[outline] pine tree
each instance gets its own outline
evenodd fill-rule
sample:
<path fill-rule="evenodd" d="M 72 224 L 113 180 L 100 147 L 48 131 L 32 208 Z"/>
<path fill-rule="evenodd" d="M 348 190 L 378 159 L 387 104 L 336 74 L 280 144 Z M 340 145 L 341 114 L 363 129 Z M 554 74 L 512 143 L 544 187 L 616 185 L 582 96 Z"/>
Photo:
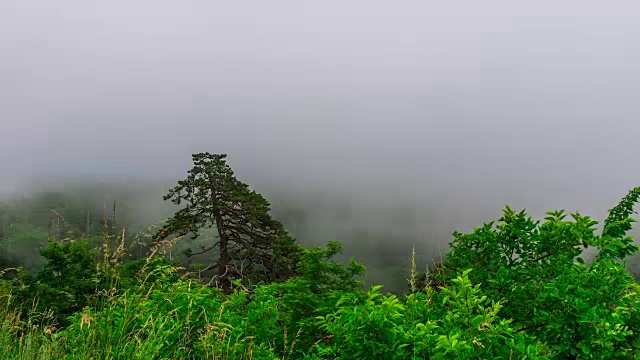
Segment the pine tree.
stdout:
<path fill-rule="evenodd" d="M 238 180 L 233 171 L 226 162 L 226 154 L 199 153 L 192 155 L 194 166 L 189 172 L 186 179 L 182 180 L 163 197 L 165 201 L 169 200 L 178 205 L 185 203 L 185 207 L 179 210 L 156 235 L 155 242 L 162 241 L 172 234 L 179 236 L 190 234 L 195 238 L 201 229 L 213 227 L 217 232 L 217 240 L 205 251 L 217 249 L 219 255 L 217 261 L 218 272 L 217 277 L 221 288 L 228 293 L 232 291 L 232 279 L 239 279 L 270 282 L 284 280 L 295 275 L 298 262 L 303 250 L 286 231 L 281 223 L 269 216 L 270 204 L 263 196 L 250 189 L 248 185 Z"/>

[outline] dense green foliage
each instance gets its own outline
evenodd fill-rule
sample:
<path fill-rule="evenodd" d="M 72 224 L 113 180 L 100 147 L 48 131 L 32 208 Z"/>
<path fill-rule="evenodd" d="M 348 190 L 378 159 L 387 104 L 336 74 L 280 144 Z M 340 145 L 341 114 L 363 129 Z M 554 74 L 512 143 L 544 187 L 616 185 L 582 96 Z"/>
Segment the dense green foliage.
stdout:
<path fill-rule="evenodd" d="M 385 293 L 381 286 L 363 286 L 364 266 L 353 259 L 347 264 L 336 260 L 344 248 L 335 240 L 321 247 L 300 248 L 287 276 L 244 281 L 243 276 L 230 279 L 235 285 L 232 292 L 213 285 L 197 266 L 169 259 L 152 250 L 145 258 L 133 259 L 124 255 L 125 234 L 115 235 L 106 219 L 102 224 L 102 241 L 97 241 L 98 231 L 85 227 L 84 241 L 79 217 L 76 225 L 60 220 L 56 229 L 69 229 L 68 236 L 54 236 L 49 232 L 28 230 L 29 219 L 14 218 L 15 226 L 3 228 L 4 236 L 42 237 L 40 251 L 43 267 L 7 269 L 0 284 L 2 322 L 0 326 L 0 357 L 4 359 L 428 359 L 640 359 L 640 286 L 626 268 L 626 259 L 639 251 L 628 233 L 634 221 L 631 216 L 640 194 L 637 187 L 612 208 L 598 233 L 597 222 L 584 215 L 553 211 L 540 221 L 507 207 L 501 218 L 464 234 L 455 232 L 444 260 L 426 274 L 418 272 L 413 261 L 406 294 Z M 235 187 L 225 187 L 234 201 L 257 205 L 259 212 L 242 212 L 242 216 L 271 226 L 277 236 L 259 238 L 260 242 L 292 240 L 275 220 L 265 215 L 269 204 L 249 188 L 226 177 Z M 198 206 L 211 212 L 245 207 L 213 204 L 209 195 L 187 201 L 193 206 L 177 214 L 166 228 L 183 236 L 215 221 L 215 217 L 194 218 Z M 186 197 L 195 194 L 198 182 L 189 178 L 175 189 Z M 230 212 L 226 220 L 230 225 L 243 223 Z M 592 260 L 587 259 L 585 249 L 595 251 Z M 4 256 L 11 265 L 11 252 Z"/>

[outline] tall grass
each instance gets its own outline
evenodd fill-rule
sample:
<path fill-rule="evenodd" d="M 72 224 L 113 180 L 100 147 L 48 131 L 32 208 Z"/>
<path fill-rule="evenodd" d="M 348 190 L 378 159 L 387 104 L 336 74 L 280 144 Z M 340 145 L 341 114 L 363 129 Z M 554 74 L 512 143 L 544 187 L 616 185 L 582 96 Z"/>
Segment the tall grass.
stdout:
<path fill-rule="evenodd" d="M 0 286 L 0 359 L 204 359 L 254 359 L 252 338 L 231 337 L 227 330 L 233 326 L 223 323 L 214 317 L 200 322 L 200 327 L 195 328 L 189 320 L 202 318 L 205 309 L 183 301 L 173 304 L 170 299 L 158 299 L 156 292 L 172 294 L 172 285 L 153 283 L 163 279 L 162 270 L 172 272 L 176 269 L 159 269 L 161 274 L 151 274 L 147 268 L 158 249 L 152 249 L 144 267 L 137 286 L 131 289 L 121 290 L 118 268 L 125 254 L 125 230 L 116 234 L 105 225 L 103 238 L 98 257 L 96 272 L 105 275 L 101 277 L 106 283 L 102 290 L 94 296 L 93 305 L 73 314 L 70 327 L 59 329 L 41 324 L 52 324 L 53 315 L 50 311 L 40 314 L 22 310 L 36 308 L 27 304 L 22 304 L 4 287 Z M 191 295 L 188 288 L 176 288 L 176 294 L 184 294 L 192 300 L 199 295 L 196 291 Z M 221 315 L 224 307 L 220 306 L 219 311 Z"/>
<path fill-rule="evenodd" d="M 70 328 L 56 332 L 49 328 L 43 328 L 37 325 L 30 319 L 22 319 L 18 306 L 10 295 L 3 295 L 0 307 L 0 359 L 40 360 L 57 359 L 218 359 L 253 359 L 253 346 L 250 338 L 233 339 L 229 331 L 231 325 L 220 322 L 211 322 L 202 329 L 198 329 L 201 334 L 194 347 L 201 350 L 196 354 L 186 347 L 185 337 L 179 334 L 189 334 L 171 314 L 164 313 L 138 314 L 139 307 L 134 303 L 122 299 L 123 307 L 112 307 L 106 306 L 98 311 L 86 310 L 76 315 L 76 320 Z M 147 319 L 139 326 L 140 315 Z M 180 340 L 171 342 L 177 333 Z M 136 299 L 136 302 L 143 301 L 149 299 Z M 175 350 L 167 353 L 168 349 Z M 189 314 L 194 317 L 198 314 Z"/>

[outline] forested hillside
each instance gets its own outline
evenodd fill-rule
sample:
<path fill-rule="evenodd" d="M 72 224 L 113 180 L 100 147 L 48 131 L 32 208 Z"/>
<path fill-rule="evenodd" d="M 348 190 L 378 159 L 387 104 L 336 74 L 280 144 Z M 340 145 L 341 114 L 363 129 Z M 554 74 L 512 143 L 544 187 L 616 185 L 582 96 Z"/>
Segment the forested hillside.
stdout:
<path fill-rule="evenodd" d="M 270 202 L 235 175 L 223 154 L 198 153 L 193 155 L 193 168 L 163 198 L 171 216 L 146 224 L 125 200 L 136 194 L 99 193 L 91 186 L 72 192 L 52 190 L 4 201 L 0 213 L 0 258 L 2 262 L 0 356 L 7 359 L 130 359 L 481 359 L 640 359 L 640 286 L 626 265 L 639 251 L 631 236 L 633 210 L 640 197 L 640 188 L 631 189 L 599 222 L 586 215 L 550 209 L 544 219 L 533 219 L 525 212 L 506 206 L 501 217 L 466 233 L 454 232 L 442 254 L 434 254 L 427 270 L 417 264 L 415 249 L 374 243 L 367 249 L 387 254 L 389 273 L 396 285 L 393 293 L 381 286 L 364 282 L 368 264 L 342 256 L 343 244 L 330 238 L 319 247 L 292 236 L 291 228 L 310 220 L 294 207 L 272 211 Z M 395 221 L 410 225 L 420 220 L 399 209 Z M 404 268 L 398 269 L 397 257 L 406 260 Z M 347 210 L 335 216 L 358 216 Z"/>

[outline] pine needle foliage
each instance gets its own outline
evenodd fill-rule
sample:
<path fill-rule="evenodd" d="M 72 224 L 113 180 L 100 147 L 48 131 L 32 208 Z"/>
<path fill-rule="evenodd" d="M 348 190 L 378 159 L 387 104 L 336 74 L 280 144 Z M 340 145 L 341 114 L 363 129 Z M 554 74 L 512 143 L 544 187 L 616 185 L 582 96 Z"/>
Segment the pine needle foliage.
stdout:
<path fill-rule="evenodd" d="M 295 240 L 286 231 L 281 223 L 270 216 L 270 204 L 262 195 L 250 189 L 248 185 L 237 179 L 233 171 L 226 161 L 227 154 L 198 153 L 192 156 L 194 167 L 188 171 L 188 176 L 169 191 L 164 200 L 169 200 L 178 205 L 183 205 L 159 232 L 156 237 L 156 242 L 172 234 L 180 236 L 191 235 L 196 238 L 202 228 L 216 228 L 217 238 L 205 251 L 216 250 L 219 256 L 215 265 L 218 269 L 217 280 L 221 288 L 228 293 L 233 290 L 233 279 L 239 279 L 246 283 L 281 281 L 295 275 L 295 270 L 301 254 L 301 248 L 295 244 Z"/>

